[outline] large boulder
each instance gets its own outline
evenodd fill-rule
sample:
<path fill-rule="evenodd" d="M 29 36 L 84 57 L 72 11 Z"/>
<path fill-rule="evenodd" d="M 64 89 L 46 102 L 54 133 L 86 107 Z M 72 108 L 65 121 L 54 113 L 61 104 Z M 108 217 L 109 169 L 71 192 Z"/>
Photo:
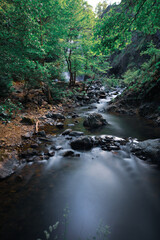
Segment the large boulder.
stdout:
<path fill-rule="evenodd" d="M 80 137 L 77 139 L 72 141 L 71 144 L 72 149 L 77 150 L 89 150 L 93 147 L 93 143 L 94 143 L 92 138 L 87 136 L 83 136 L 85 137 Z"/>
<path fill-rule="evenodd" d="M 89 114 L 84 121 L 83 125 L 86 127 L 90 128 L 91 129 L 100 127 L 104 125 L 107 125 L 108 124 L 106 120 L 105 120 L 101 114 L 97 113 L 93 113 Z"/>
<path fill-rule="evenodd" d="M 154 139 L 138 142 L 134 142 L 130 144 L 131 150 L 135 155 L 141 158 L 144 158 L 149 159 L 153 162 L 158 164 L 159 166 L 160 164 L 160 138 L 158 139 Z"/>

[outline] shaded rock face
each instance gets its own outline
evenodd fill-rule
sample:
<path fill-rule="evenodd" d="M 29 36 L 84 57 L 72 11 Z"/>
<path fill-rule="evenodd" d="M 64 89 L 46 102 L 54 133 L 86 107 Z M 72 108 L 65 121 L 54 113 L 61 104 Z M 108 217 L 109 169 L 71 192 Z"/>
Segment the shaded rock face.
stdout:
<path fill-rule="evenodd" d="M 72 141 L 71 144 L 72 149 L 77 150 L 90 150 L 93 146 L 93 141 L 91 137 L 85 136 L 86 137 L 81 137 L 77 139 Z"/>
<path fill-rule="evenodd" d="M 141 55 L 141 53 L 147 46 L 151 41 L 159 48 L 160 37 L 158 32 L 154 34 L 150 35 L 142 34 L 144 33 L 135 32 L 133 33 L 132 34 L 132 42 L 124 49 L 120 51 L 121 50 L 118 50 L 111 55 L 110 58 L 111 68 L 108 73 L 110 75 L 116 75 L 117 77 L 121 77 L 129 68 L 132 63 L 132 65 L 133 67 L 138 68 L 151 57 L 147 56 L 149 55 Z"/>
<path fill-rule="evenodd" d="M 106 108 L 107 112 L 121 114 L 128 115 L 133 116 L 131 115 L 136 115 L 136 109 L 131 109 L 131 107 L 126 104 L 125 106 L 125 104 L 123 105 L 120 103 L 113 104 L 115 103 L 108 105 L 107 110 Z"/>
<path fill-rule="evenodd" d="M 152 102 L 150 103 L 146 103 L 142 104 L 139 108 L 139 115 L 143 117 L 147 116 L 148 115 L 152 115 L 155 111 L 156 103 Z M 158 105 L 157 103 L 157 107 L 158 109 Z"/>
<path fill-rule="evenodd" d="M 98 128 L 100 127 L 108 124 L 106 120 L 105 120 L 101 114 L 95 113 L 91 113 L 84 121 L 83 125 L 86 127 L 91 128 L 89 129 Z"/>
<path fill-rule="evenodd" d="M 131 150 L 137 157 L 142 158 L 149 159 L 153 162 L 159 165 L 160 167 L 160 138 L 158 139 L 153 139 L 140 142 L 132 143 L 130 144 Z"/>

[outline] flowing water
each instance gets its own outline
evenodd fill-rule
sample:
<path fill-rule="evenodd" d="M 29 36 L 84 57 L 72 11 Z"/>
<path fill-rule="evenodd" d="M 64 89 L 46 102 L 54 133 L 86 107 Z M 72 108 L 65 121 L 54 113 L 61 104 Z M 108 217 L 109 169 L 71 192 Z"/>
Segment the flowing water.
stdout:
<path fill-rule="evenodd" d="M 95 148 L 90 151 L 81 151 L 79 158 L 70 157 L 66 158 L 62 157 L 63 149 L 70 149 L 69 141 L 62 135 L 53 136 L 53 145 L 61 146 L 64 148 L 56 152 L 55 156 L 46 161 L 36 164 L 35 163 L 26 165 L 15 174 L 9 178 L 0 183 L 0 240 L 35 240 L 39 238 L 45 239 L 43 231 L 58 221 L 61 222 L 54 235 L 58 234 L 60 240 L 66 239 L 62 235 L 65 230 L 64 218 L 63 215 L 67 205 L 70 212 L 67 217 L 67 240 L 87 239 L 88 237 L 95 236 L 96 230 L 101 221 L 110 227 L 110 233 L 107 239 L 114 240 L 159 240 L 160 238 L 160 175 L 158 170 L 135 157 L 131 155 L 127 148 L 117 151 L 110 152 L 104 151 L 99 148 Z M 160 136 L 160 130 L 152 128 L 147 122 L 136 117 L 124 117 L 109 114 L 102 110 L 107 107 L 106 106 L 109 99 L 104 99 L 98 104 L 92 104 L 97 108 L 94 110 L 89 110 L 87 106 L 77 109 L 79 123 L 72 127 L 75 130 L 80 130 L 89 135 L 99 135 L 108 134 L 126 138 L 131 137 L 143 140 Z M 83 121 L 85 114 L 96 111 L 102 113 L 109 123 L 109 126 L 91 132 L 83 128 Z M 66 124 L 73 123 L 73 119 L 67 118 Z M 52 146 L 48 144 L 48 149 Z M 17 176 L 21 176 L 23 180 Z"/>

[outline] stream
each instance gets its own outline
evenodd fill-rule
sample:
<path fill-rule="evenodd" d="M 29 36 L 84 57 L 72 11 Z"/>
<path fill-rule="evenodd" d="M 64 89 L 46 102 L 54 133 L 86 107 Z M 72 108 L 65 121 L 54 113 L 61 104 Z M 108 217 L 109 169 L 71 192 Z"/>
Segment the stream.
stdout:
<path fill-rule="evenodd" d="M 18 170 L 16 174 L 0 182 L 0 240 L 29 240 L 46 239 L 43 231 L 48 229 L 49 226 L 54 224 L 59 220 L 59 226 L 51 236 L 58 236 L 58 240 L 86 240 L 96 235 L 96 230 L 102 221 L 104 225 L 109 226 L 108 240 L 160 240 L 160 174 L 156 167 L 148 164 L 131 154 L 126 146 L 118 151 L 104 151 L 97 147 L 89 151 L 76 151 L 76 153 L 80 153 L 80 157 L 69 157 L 65 158 L 62 156 L 64 149 L 70 149 L 70 141 L 60 134 L 66 129 L 56 131 L 52 137 L 53 143 L 47 145 L 50 150 L 52 144 L 64 148 L 56 152 L 55 155 L 48 160 L 37 163 L 30 163 Z M 132 137 L 141 140 L 160 137 L 160 130 L 152 127 L 143 119 L 133 116 L 121 116 L 109 114 L 104 110 L 111 99 L 116 96 L 114 91 L 107 99 L 101 99 L 99 103 L 91 104 L 96 109 L 89 109 L 89 106 L 78 107 L 76 110 L 78 123 L 71 127 L 66 124 L 72 124 L 75 119 L 67 118 L 65 122 L 65 128 L 70 128 L 76 131 L 82 131 L 86 135 L 97 136 L 106 134 L 124 138 Z M 102 128 L 89 131 L 83 127 L 83 122 L 85 115 L 94 112 L 100 112 L 109 124 Z M 63 217 L 65 209 L 69 209 L 66 225 Z M 66 228 L 67 239 L 62 236 Z"/>

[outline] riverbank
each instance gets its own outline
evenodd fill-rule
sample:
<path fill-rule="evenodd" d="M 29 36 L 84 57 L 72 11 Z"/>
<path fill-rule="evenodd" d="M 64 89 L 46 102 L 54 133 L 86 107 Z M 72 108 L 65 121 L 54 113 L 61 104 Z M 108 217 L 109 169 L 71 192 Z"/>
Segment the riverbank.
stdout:
<path fill-rule="evenodd" d="M 120 117 L 105 113 L 106 106 L 120 93 L 117 88 L 111 91 L 106 91 L 99 81 L 96 81 L 85 94 L 78 93 L 73 95 L 71 99 L 65 99 L 65 103 L 60 103 L 56 105 L 47 104 L 40 106 L 35 105 L 31 107 L 28 106 L 24 112 L 17 115 L 15 119 L 5 125 L 1 125 L 1 146 L 0 150 L 1 152 L 0 175 L 2 179 L 6 178 L 15 172 L 20 167 L 29 163 L 37 163 L 44 160 L 48 160 L 55 155 L 55 151 L 60 150 L 62 146 L 52 146 L 51 150 L 48 146 L 52 144 L 52 138 L 64 132 L 67 142 L 74 139 L 78 141 L 78 145 L 81 145 L 83 151 L 87 146 L 96 147 L 100 147 L 105 151 L 116 151 L 121 149 L 121 145 L 125 145 L 133 139 L 138 137 L 138 140 L 146 140 L 152 138 L 158 138 L 159 128 L 153 128 L 149 126 L 141 119 L 134 117 L 129 118 L 125 117 L 121 119 Z M 131 150 L 133 148 L 130 143 L 129 148 L 135 155 L 144 160 L 146 160 L 152 163 L 159 164 L 158 158 L 158 154 L 156 151 L 156 157 L 154 156 L 154 152 L 155 145 L 153 144 L 153 154 L 148 154 L 148 149 Z M 80 154 L 70 150 L 63 153 L 69 156 L 75 156 Z M 125 122 L 130 125 L 130 128 L 125 129 Z M 85 135 L 80 139 L 76 139 L 81 135 Z M 124 139 L 113 138 L 114 136 L 119 137 Z M 140 126 L 135 130 L 135 125 Z M 104 135 L 106 135 L 106 139 L 102 139 Z M 100 137 L 96 139 L 93 138 L 97 136 Z M 136 131 L 140 132 L 137 136 Z M 67 132 L 64 131 L 68 128 Z M 109 138 L 108 135 L 112 135 Z"/>
<path fill-rule="evenodd" d="M 93 84 L 95 85 L 89 90 L 87 94 L 81 93 L 82 89 L 80 84 L 78 84 L 79 90 L 76 86 L 76 94 L 74 94 L 70 97 L 63 99 L 61 103 L 56 104 L 56 103 L 49 104 L 45 95 L 39 90 L 33 90 L 29 93 L 27 97 L 27 101 L 22 109 L 15 115 L 13 119 L 0 122 L 0 178 L 4 178 L 10 176 L 23 162 L 20 156 L 20 153 L 30 148 L 32 145 L 34 149 L 41 142 L 50 142 L 47 140 L 47 136 L 52 135 L 52 136 L 60 129 L 64 129 L 64 122 L 68 113 L 71 118 L 75 119 L 77 116 L 74 110 L 77 106 L 81 106 L 93 103 L 99 101 L 99 99 L 106 97 L 106 93 L 101 89 L 102 87 L 101 83 L 98 81 Z M 22 102 L 24 101 L 24 95 L 22 92 L 22 86 L 18 87 L 14 95 L 10 98 L 15 98 Z M 43 160 L 42 153 L 38 160 Z M 28 155 L 33 156 L 30 152 Z M 76 125 L 76 119 L 75 122 Z"/>
<path fill-rule="evenodd" d="M 133 116 L 136 115 L 146 119 L 154 126 L 160 126 L 160 96 L 159 94 L 160 90 L 160 86 L 159 82 L 158 82 L 153 79 L 153 81 L 150 81 L 139 84 L 133 84 L 133 83 L 124 90 L 124 92 L 111 102 L 108 106 L 107 110 L 111 113 L 121 114 Z"/>

